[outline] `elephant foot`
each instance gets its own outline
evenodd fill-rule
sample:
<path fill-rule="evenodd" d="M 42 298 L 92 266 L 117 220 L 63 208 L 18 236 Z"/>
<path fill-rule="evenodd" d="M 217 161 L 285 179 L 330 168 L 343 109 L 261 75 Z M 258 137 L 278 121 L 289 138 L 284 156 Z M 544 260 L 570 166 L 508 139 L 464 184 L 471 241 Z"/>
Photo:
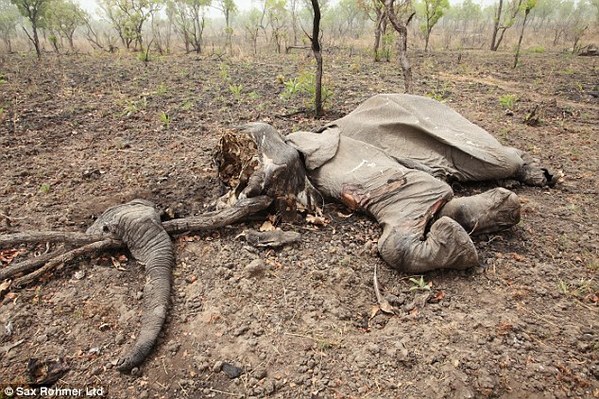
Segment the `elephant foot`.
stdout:
<path fill-rule="evenodd" d="M 456 221 L 467 231 L 471 234 L 480 234 L 500 231 L 516 225 L 520 220 L 520 203 L 516 194 L 504 188 L 496 188 L 474 196 L 455 198 L 445 204 L 439 213 L 440 217 L 446 216 Z"/>
<path fill-rule="evenodd" d="M 448 217 L 442 217 L 433 223 L 427 235 L 423 238 L 421 231 L 413 228 L 400 226 L 392 226 L 386 227 L 378 243 L 379 252 L 384 260 L 391 266 L 405 273 L 422 273 L 437 269 L 465 269 L 479 265 L 477 252 L 472 241 L 464 228 L 454 220 Z"/>

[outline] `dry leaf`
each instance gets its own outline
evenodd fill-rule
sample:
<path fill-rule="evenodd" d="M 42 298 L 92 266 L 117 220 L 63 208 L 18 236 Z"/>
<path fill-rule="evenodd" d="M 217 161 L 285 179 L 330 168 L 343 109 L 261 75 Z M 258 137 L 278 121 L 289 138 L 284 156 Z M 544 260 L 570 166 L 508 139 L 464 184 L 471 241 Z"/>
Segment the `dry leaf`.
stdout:
<path fill-rule="evenodd" d="M 376 305 L 372 307 L 369 320 L 372 320 L 378 313 L 381 310 L 379 306 L 377 305 Z"/>
<path fill-rule="evenodd" d="M 19 255 L 24 253 L 27 251 L 23 248 L 19 248 L 21 249 L 14 249 L 0 250 L 0 262 L 5 264 L 6 265 L 10 264 L 13 260 L 15 258 Z"/>
<path fill-rule="evenodd" d="M 441 301 L 445 298 L 446 295 L 444 291 L 440 290 L 439 290 L 435 292 L 435 293 L 429 300 L 430 303 L 437 303 Z"/>
<path fill-rule="evenodd" d="M 317 226 L 325 226 L 330 223 L 329 222 L 326 218 L 322 216 L 318 216 L 309 214 L 305 217 L 306 222 Z"/>
<path fill-rule="evenodd" d="M 276 229 L 275 227 L 270 220 L 267 220 L 260 226 L 259 231 L 263 232 L 268 231 L 273 231 Z"/>
<path fill-rule="evenodd" d="M 9 289 L 11 285 L 11 280 L 7 280 L 9 279 L 5 280 L 1 283 L 0 284 L 0 295 L 2 295 L 5 291 Z"/>
<path fill-rule="evenodd" d="M 516 261 L 521 262 L 525 260 L 525 258 L 523 256 L 516 253 L 511 253 L 511 257 Z"/>

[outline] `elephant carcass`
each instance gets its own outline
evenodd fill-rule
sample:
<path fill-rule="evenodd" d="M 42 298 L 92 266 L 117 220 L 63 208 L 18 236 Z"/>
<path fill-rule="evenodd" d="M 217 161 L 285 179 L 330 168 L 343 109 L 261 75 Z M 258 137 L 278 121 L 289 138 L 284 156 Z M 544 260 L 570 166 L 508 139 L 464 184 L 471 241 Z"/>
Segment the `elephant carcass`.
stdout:
<path fill-rule="evenodd" d="M 146 278 L 144 289 L 144 299 L 140 333 L 133 347 L 119 360 L 117 368 L 121 371 L 128 371 L 142 363 L 149 354 L 154 346 L 165 320 L 169 303 L 171 283 L 171 271 L 175 262 L 173 246 L 169 236 L 162 226 L 159 215 L 151 202 L 138 199 L 127 203 L 110 208 L 101 215 L 87 231 L 88 234 L 110 234 L 119 237 L 127 246 L 134 258 L 144 265 Z"/>
<path fill-rule="evenodd" d="M 422 171 L 406 168 L 394 159 L 375 147 L 341 135 L 337 127 L 325 129 L 322 133 L 297 132 L 287 136 L 287 142 L 304 154 L 309 176 L 315 187 L 324 195 L 339 200 L 351 209 L 364 211 L 374 216 L 384 229 L 378 243 L 379 252 L 385 261 L 395 268 L 408 273 L 419 273 L 441 268 L 463 269 L 478 265 L 477 252 L 468 234 L 458 222 L 447 216 L 434 220 L 438 212 L 454 196 L 451 188 L 445 183 Z M 328 153 L 323 154 L 311 149 L 322 147 L 329 149 L 332 143 L 338 148 L 333 157 Z"/>
<path fill-rule="evenodd" d="M 475 181 L 515 179 L 529 185 L 538 186 L 553 185 L 557 178 L 546 169 L 539 167 L 529 155 L 522 151 L 504 146 L 485 130 L 474 124 L 446 105 L 426 97 L 404 94 L 380 94 L 370 98 L 344 117 L 333 122 L 328 126 L 339 126 L 342 135 L 372 145 L 393 157 L 407 167 L 419 169 L 443 179 L 462 181 Z"/>

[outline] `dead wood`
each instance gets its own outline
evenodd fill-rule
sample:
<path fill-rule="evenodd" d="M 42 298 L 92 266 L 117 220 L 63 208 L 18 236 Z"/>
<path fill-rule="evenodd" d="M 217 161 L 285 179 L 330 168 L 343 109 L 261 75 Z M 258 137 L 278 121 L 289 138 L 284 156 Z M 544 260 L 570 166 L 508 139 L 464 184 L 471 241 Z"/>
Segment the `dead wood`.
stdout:
<path fill-rule="evenodd" d="M 56 257 L 61 255 L 66 251 L 62 248 L 53 252 L 44 254 L 21 262 L 12 264 L 5 268 L 0 271 L 0 281 L 10 278 L 20 273 L 25 273 L 38 268 L 42 266 L 47 262 Z"/>
<path fill-rule="evenodd" d="M 13 285 L 19 287 L 29 283 L 35 280 L 45 273 L 55 268 L 60 265 L 70 261 L 80 256 L 87 255 L 104 250 L 118 248 L 123 246 L 123 244 L 120 240 L 110 239 L 106 239 L 104 240 L 90 243 L 57 256 L 51 259 L 40 268 L 31 273 L 19 278 L 14 281 Z"/>
<path fill-rule="evenodd" d="M 100 235 L 92 235 L 80 232 L 47 231 L 23 231 L 25 232 L 11 233 L 13 234 L 0 235 L 0 248 L 14 245 L 44 242 L 52 242 L 50 243 L 61 242 L 68 243 L 72 245 L 83 245 L 102 240 L 107 237 Z"/>
<path fill-rule="evenodd" d="M 108 249 L 114 249 L 124 247 L 124 243 L 119 239 L 105 235 L 76 232 L 48 231 L 28 231 L 4 235 L 0 235 L 0 247 L 6 247 L 19 244 L 43 242 L 61 242 L 70 247 L 77 247 L 65 253 L 66 249 L 60 249 L 50 253 L 14 264 L 0 270 L 0 280 L 12 278 L 21 273 L 26 273 L 37 269 L 39 270 L 15 280 L 14 285 L 21 286 L 31 282 L 48 271 L 62 264 L 78 257 L 95 253 Z M 222 227 L 233 224 L 251 215 L 267 208 L 273 200 L 265 195 L 239 200 L 233 207 L 196 216 L 166 221 L 162 223 L 163 228 L 170 234 L 177 234 L 185 232 L 205 231 Z"/>
<path fill-rule="evenodd" d="M 259 196 L 257 197 L 242 199 L 237 202 L 235 206 L 218 211 L 211 212 L 196 216 L 166 221 L 162 223 L 165 230 L 171 234 L 177 234 L 189 231 L 201 231 L 219 228 L 232 224 L 246 217 L 265 209 L 272 203 L 272 198 L 265 196 Z"/>
<path fill-rule="evenodd" d="M 309 50 L 312 48 L 309 46 L 298 46 L 295 45 L 291 46 L 287 46 L 285 50 L 286 55 L 287 54 L 292 50 Z"/>

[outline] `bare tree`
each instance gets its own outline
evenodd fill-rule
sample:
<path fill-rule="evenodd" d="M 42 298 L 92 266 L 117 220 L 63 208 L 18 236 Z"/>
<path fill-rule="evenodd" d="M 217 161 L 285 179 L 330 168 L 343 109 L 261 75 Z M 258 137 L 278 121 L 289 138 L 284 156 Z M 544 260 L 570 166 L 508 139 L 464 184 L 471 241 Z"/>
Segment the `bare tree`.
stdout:
<path fill-rule="evenodd" d="M 51 0 L 11 0 L 12 3 L 16 5 L 20 13 L 28 20 L 31 25 L 31 34 L 23 25 L 23 29 L 27 36 L 34 46 L 38 59 L 41 58 L 41 48 L 38 33 L 38 29 L 43 27 L 46 14 Z"/>
<path fill-rule="evenodd" d="M 194 51 L 198 54 L 202 52 L 203 36 L 206 20 L 206 16 L 207 8 L 211 5 L 211 0 L 176 0 L 168 6 L 173 10 L 173 18 L 178 32 L 181 36 L 184 42 L 185 48 L 187 52 Z"/>
<path fill-rule="evenodd" d="M 281 53 L 281 45 L 285 34 L 284 30 L 287 24 L 287 12 L 285 0 L 266 0 L 265 5 L 265 11 L 271 31 L 271 40 L 275 47 L 276 53 Z"/>
<path fill-rule="evenodd" d="M 233 33 L 232 22 L 232 18 L 235 13 L 237 13 L 238 9 L 236 5 L 234 0 L 218 0 L 215 7 L 222 12 L 225 18 L 225 27 L 226 43 L 226 47 L 229 48 L 230 53 L 232 53 L 232 37 Z"/>
<path fill-rule="evenodd" d="M 106 16 L 117 32 L 123 45 L 129 50 L 132 45 L 136 48 L 143 49 L 143 26 L 151 17 L 156 12 L 160 9 L 162 4 L 159 0 L 101 0 L 101 7 L 104 11 Z"/>
<path fill-rule="evenodd" d="M 243 23 L 243 27 L 245 31 L 252 43 L 253 50 L 253 54 L 256 55 L 257 53 L 257 45 L 259 33 L 262 26 L 262 19 L 265 11 L 261 11 L 256 8 L 253 8 L 245 14 L 245 18 Z"/>
<path fill-rule="evenodd" d="M 397 44 L 398 52 L 398 62 L 402 69 L 404 80 L 404 88 L 406 93 L 412 93 L 412 76 L 411 67 L 407 55 L 407 27 L 415 14 L 412 8 L 411 0 L 403 0 L 403 2 L 396 7 L 395 4 L 395 0 L 385 0 L 386 13 L 391 23 L 398 34 Z M 404 22 L 398 15 L 407 16 Z"/>
<path fill-rule="evenodd" d="M 11 37 L 16 34 L 16 28 L 21 18 L 18 8 L 8 0 L 0 0 L 0 34 L 8 52 L 12 54 L 12 44 Z"/>
<path fill-rule="evenodd" d="M 88 15 L 79 5 L 69 0 L 53 0 L 48 9 L 45 28 L 57 35 L 62 39 L 66 39 L 68 41 L 69 47 L 72 51 L 75 51 L 73 37 L 77 27 L 84 25 Z"/>
<path fill-rule="evenodd" d="M 323 66 L 323 62 L 320 41 L 320 30 L 321 12 L 318 0 L 311 0 L 313 11 L 313 23 L 312 36 L 310 37 L 312 50 L 316 61 L 315 86 L 315 91 L 314 104 L 316 117 L 320 117 L 323 113 L 322 98 L 322 86 Z"/>
<path fill-rule="evenodd" d="M 522 41 L 527 20 L 529 15 L 531 11 L 537 4 L 537 0 L 526 0 L 526 3 L 524 5 L 524 17 L 519 38 L 515 55 L 514 60 L 513 68 L 516 68 L 518 64 L 521 46 Z"/>
<path fill-rule="evenodd" d="M 381 38 L 385 35 L 387 28 L 387 23 L 388 19 L 386 14 L 384 0 L 358 0 L 358 5 L 365 12 L 367 16 L 374 24 L 374 39 L 372 51 L 375 63 L 376 62 L 380 61 L 381 51 L 380 52 Z M 385 45 L 384 41 L 382 45 Z"/>
<path fill-rule="evenodd" d="M 523 0 L 511 0 L 508 4 L 507 10 L 505 10 L 503 0 L 499 0 L 497 11 L 495 16 L 490 49 L 496 52 L 504 37 L 505 31 L 514 25 L 516 18 L 520 12 Z"/>

